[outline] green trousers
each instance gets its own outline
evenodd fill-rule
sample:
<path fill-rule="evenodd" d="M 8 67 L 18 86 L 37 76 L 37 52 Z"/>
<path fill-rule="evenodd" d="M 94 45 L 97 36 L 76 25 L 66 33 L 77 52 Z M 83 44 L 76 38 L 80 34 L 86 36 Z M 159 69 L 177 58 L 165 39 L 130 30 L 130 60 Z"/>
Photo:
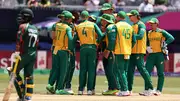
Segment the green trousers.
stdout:
<path fill-rule="evenodd" d="M 65 87 L 66 89 L 70 89 L 71 87 L 71 83 L 73 75 L 75 68 L 75 51 L 73 55 L 70 55 L 70 62 L 68 68 L 68 69 L 67 73 L 68 71 L 65 83 Z"/>
<path fill-rule="evenodd" d="M 80 50 L 80 67 L 79 82 L 79 91 L 83 91 L 85 87 L 87 81 L 87 90 L 93 90 L 95 89 L 95 85 L 94 81 L 95 83 L 96 73 L 96 45 L 90 45 L 84 44 L 86 45 L 81 45 Z"/>
<path fill-rule="evenodd" d="M 33 92 L 33 88 L 34 84 L 33 79 L 33 74 L 34 66 L 36 58 L 36 53 L 32 55 L 29 54 L 25 54 L 21 55 L 21 59 L 18 64 L 18 66 L 16 72 L 16 77 L 14 83 L 17 93 L 19 97 L 20 98 L 21 98 L 25 95 L 26 96 L 32 96 Z M 24 84 L 22 78 L 19 73 L 20 73 L 20 72 L 24 67 Z M 34 53 L 33 51 L 32 53 Z"/>
<path fill-rule="evenodd" d="M 158 53 L 153 53 L 149 54 L 149 56 L 147 58 L 146 64 L 146 68 L 150 75 L 152 71 L 154 67 L 155 65 L 157 69 L 158 80 L 157 89 L 157 90 L 162 91 L 164 83 L 164 57 L 162 52 Z M 147 89 L 148 84 L 146 82 L 145 86 Z"/>
<path fill-rule="evenodd" d="M 57 52 L 57 58 L 55 58 L 55 62 L 57 62 L 58 67 L 57 72 L 59 72 L 58 78 L 58 82 L 57 89 L 60 90 L 64 89 L 65 79 L 66 81 L 66 76 L 68 72 L 67 70 L 68 70 L 69 56 L 69 52 L 68 51 L 60 50 Z"/>
<path fill-rule="evenodd" d="M 52 53 L 52 69 L 51 69 L 48 81 L 48 85 L 49 83 L 52 87 L 54 85 L 57 80 L 57 67 L 58 69 L 57 61 L 55 61 L 56 59 L 54 58 L 58 58 L 56 57 L 58 56 Z"/>
<path fill-rule="evenodd" d="M 116 74 L 116 80 L 117 84 L 121 85 L 120 86 L 120 90 L 123 91 L 127 91 L 128 89 L 128 85 L 127 81 L 126 72 L 127 68 L 126 70 L 127 66 L 127 60 L 124 59 L 124 55 L 115 55 L 115 61 L 114 66 L 115 64 L 116 71 L 113 72 Z"/>
<path fill-rule="evenodd" d="M 130 57 L 130 61 L 127 74 L 128 79 L 127 77 L 128 83 L 128 90 L 131 91 L 132 91 L 133 82 L 134 78 L 134 73 L 136 65 L 137 67 L 137 68 L 144 80 L 147 84 L 147 88 L 145 88 L 145 90 L 149 89 L 153 89 L 152 81 L 150 76 L 144 65 L 144 54 L 132 54 Z"/>
<path fill-rule="evenodd" d="M 109 59 L 107 59 L 103 57 L 103 64 L 105 72 L 106 77 L 108 82 L 108 90 L 112 90 L 119 89 L 119 84 L 117 84 L 115 75 L 114 71 L 116 71 L 116 67 L 114 67 L 114 64 L 115 60 L 113 56 L 112 57 L 112 53 L 110 53 L 109 57 L 107 58 Z"/>

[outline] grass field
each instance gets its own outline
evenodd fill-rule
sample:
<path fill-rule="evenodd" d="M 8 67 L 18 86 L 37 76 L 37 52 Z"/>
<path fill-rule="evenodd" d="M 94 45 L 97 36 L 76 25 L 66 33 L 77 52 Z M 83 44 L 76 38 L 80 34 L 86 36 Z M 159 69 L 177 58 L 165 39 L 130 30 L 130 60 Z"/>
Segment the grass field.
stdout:
<path fill-rule="evenodd" d="M 83 100 L 84 99 L 89 99 L 88 95 L 82 98 L 83 97 L 73 96 L 70 97 L 66 96 L 57 96 L 60 98 L 65 100 L 60 100 L 62 101 L 110 101 L 110 99 L 108 98 L 115 99 L 115 100 L 112 101 L 116 101 L 116 98 L 117 97 L 107 97 L 107 99 L 103 96 L 100 96 L 102 91 L 106 89 L 107 89 L 107 82 L 105 76 L 97 76 L 96 85 L 96 92 L 97 94 L 94 99 L 94 97 L 90 97 L 91 100 Z M 180 95 L 180 78 L 178 77 L 166 77 L 163 91 L 164 95 L 163 94 L 162 100 L 160 100 L 161 98 L 158 98 L 159 100 L 158 101 L 180 101 L 179 99 Z M 53 101 L 55 101 L 57 95 L 46 95 L 46 90 L 45 88 L 47 84 L 48 76 L 49 75 L 36 75 L 34 76 L 35 82 L 34 80 L 35 84 L 34 92 L 36 93 L 35 98 L 33 95 L 33 98 L 39 99 L 34 101 L 51 101 L 50 99 L 54 99 Z M 141 101 L 140 99 L 144 99 L 144 97 L 139 98 L 138 94 L 137 93 L 143 91 L 144 87 L 144 83 L 142 78 L 140 77 L 135 77 L 134 82 L 133 94 L 134 93 L 136 94 L 132 95 L 134 96 L 134 100 L 132 98 L 132 101 Z M 0 99 L 1 99 L 5 88 L 7 87 L 8 81 L 8 76 L 4 74 L 0 74 Z M 78 76 L 74 76 L 73 79 L 72 83 L 72 87 L 76 94 L 77 94 L 78 82 Z M 157 96 L 156 98 L 152 97 L 151 96 L 151 100 L 149 98 L 145 97 L 148 101 L 157 101 Z M 153 77 L 153 81 L 154 87 L 156 87 L 157 79 L 156 77 Z M 128 100 L 125 98 L 121 99 L 124 101 L 131 101 L 130 99 Z M 14 101 L 13 97 L 14 98 L 16 98 L 15 94 L 13 94 L 12 101 Z M 49 100 L 45 100 L 46 96 Z M 101 99 L 105 99 L 104 98 L 107 100 L 101 100 Z M 41 96 L 42 98 L 40 99 L 39 97 Z M 72 99 L 73 97 L 73 100 L 69 100 Z M 12 91 L 15 92 L 15 91 L 16 90 Z M 176 99 L 177 97 L 178 99 Z M 97 100 L 98 98 L 99 100 Z M 173 100 L 170 100 L 171 99 Z"/>

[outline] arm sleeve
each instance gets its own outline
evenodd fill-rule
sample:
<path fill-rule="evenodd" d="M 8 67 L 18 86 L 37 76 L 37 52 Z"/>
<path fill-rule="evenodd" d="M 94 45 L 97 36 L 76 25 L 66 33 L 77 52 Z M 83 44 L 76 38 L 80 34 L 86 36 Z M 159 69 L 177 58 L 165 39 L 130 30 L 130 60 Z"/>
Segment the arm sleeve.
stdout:
<path fill-rule="evenodd" d="M 53 24 L 52 29 L 52 31 L 55 31 L 56 27 L 56 24 Z"/>
<path fill-rule="evenodd" d="M 143 37 L 146 31 L 146 29 L 145 25 L 141 24 L 139 24 L 138 29 L 138 33 L 134 36 L 136 36 L 136 40 L 141 40 Z"/>
<path fill-rule="evenodd" d="M 66 32 L 68 36 L 68 46 L 69 50 L 72 50 L 73 48 L 73 43 L 72 30 L 69 26 L 66 30 Z"/>
<path fill-rule="evenodd" d="M 108 38 L 108 45 L 107 50 L 112 51 L 114 50 L 115 46 L 115 44 L 117 33 L 116 27 L 111 28 L 113 29 L 107 29 L 106 33 Z"/>
<path fill-rule="evenodd" d="M 100 29 L 97 25 L 98 24 L 94 24 L 95 31 L 98 35 L 98 42 L 100 42 L 100 41 L 103 37 L 105 35 L 103 35 L 101 30 Z"/>
<path fill-rule="evenodd" d="M 167 39 L 165 41 L 167 45 L 174 41 L 174 37 L 169 33 L 167 31 L 163 30 L 162 32 L 163 36 Z"/>
<path fill-rule="evenodd" d="M 135 34 L 132 34 L 132 49 L 136 43 L 136 39 Z"/>
<path fill-rule="evenodd" d="M 23 39 L 23 34 L 25 33 L 25 29 L 26 25 L 24 24 L 23 24 L 19 26 L 19 29 L 17 34 L 16 43 L 16 51 L 20 51 L 20 46 L 22 41 L 23 41 L 22 37 Z"/>

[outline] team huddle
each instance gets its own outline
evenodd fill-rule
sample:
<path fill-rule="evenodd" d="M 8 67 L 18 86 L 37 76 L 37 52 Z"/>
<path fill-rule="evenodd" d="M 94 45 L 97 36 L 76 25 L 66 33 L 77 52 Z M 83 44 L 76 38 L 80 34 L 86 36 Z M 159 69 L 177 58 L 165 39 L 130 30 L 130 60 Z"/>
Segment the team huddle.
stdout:
<path fill-rule="evenodd" d="M 139 93 L 139 95 L 147 96 L 154 95 L 160 95 L 163 89 L 164 79 L 164 61 L 169 58 L 164 58 L 168 56 L 167 45 L 174 41 L 174 37 L 166 31 L 158 27 L 159 23 L 158 18 L 151 18 L 148 22 L 151 26 L 151 30 L 146 34 L 146 26 L 141 20 L 139 12 L 136 10 L 131 10 L 128 14 L 123 11 L 119 11 L 117 14 L 113 14 L 113 9 L 111 4 L 106 3 L 101 7 L 102 16 L 98 18 L 94 16 L 89 15 L 89 11 L 82 11 L 80 15 L 80 23 L 76 25 L 72 21 L 74 17 L 71 12 L 65 10 L 60 14 L 58 14 L 59 21 L 52 26 L 52 35 L 53 43 L 51 51 L 52 51 L 52 68 L 49 76 L 48 83 L 46 87 L 47 91 L 52 94 L 63 95 L 73 95 L 74 93 L 71 87 L 71 83 L 75 66 L 76 47 L 76 42 L 79 42 L 80 46 L 80 67 L 79 80 L 78 95 L 83 95 L 85 90 L 85 86 L 87 85 L 87 95 L 95 95 L 96 75 L 96 70 L 98 62 L 99 52 L 103 54 L 103 64 L 105 73 L 108 83 L 107 90 L 103 91 L 101 95 L 107 95 L 128 96 L 132 95 L 135 68 L 136 66 L 144 80 L 145 86 L 144 91 Z M 12 54 L 12 58 L 21 57 L 16 74 L 15 86 L 19 97 L 17 101 L 25 101 L 31 101 L 34 86 L 33 83 L 33 66 L 35 61 L 37 44 L 38 42 L 38 31 L 31 23 L 32 18 L 34 17 L 33 12 L 29 9 L 23 9 L 20 13 L 20 17 L 18 17 L 20 25 L 17 39 L 16 52 Z M 155 65 L 157 69 L 158 81 L 156 91 L 152 84 L 151 74 L 151 73 Z M 24 84 L 18 72 L 23 68 L 24 68 L 25 80 Z M 145 66 L 144 63 L 144 57 L 147 51 L 148 55 Z M 129 18 L 133 25 L 128 24 L 125 19 Z"/>

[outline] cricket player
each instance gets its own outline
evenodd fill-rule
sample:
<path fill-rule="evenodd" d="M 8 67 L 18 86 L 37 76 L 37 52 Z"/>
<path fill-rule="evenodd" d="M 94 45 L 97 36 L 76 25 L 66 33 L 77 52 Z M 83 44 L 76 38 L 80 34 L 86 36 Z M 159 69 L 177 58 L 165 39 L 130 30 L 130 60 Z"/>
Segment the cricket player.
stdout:
<path fill-rule="evenodd" d="M 89 95 L 93 95 L 95 94 L 94 89 L 95 88 L 94 84 L 96 76 L 96 50 L 97 52 L 96 46 L 97 42 L 96 41 L 96 33 L 98 34 L 98 38 L 101 38 L 103 36 L 101 31 L 97 25 L 95 23 L 88 21 L 89 13 L 86 11 L 82 11 L 81 14 L 81 19 L 83 20 L 76 28 L 78 37 L 80 41 L 80 66 L 79 83 L 79 89 L 78 93 L 79 95 L 83 95 L 83 92 L 87 81 L 87 93 Z M 87 77 L 87 80 L 86 79 Z"/>
<path fill-rule="evenodd" d="M 132 87 L 133 85 L 134 75 L 135 68 L 137 65 L 137 68 L 144 80 L 144 82 L 147 82 L 147 87 L 149 88 L 144 88 L 148 90 L 148 91 L 149 92 L 144 95 L 147 96 L 152 95 L 153 91 L 153 87 L 151 79 L 149 74 L 144 65 L 144 56 L 146 53 L 146 28 L 145 24 L 141 21 L 140 20 L 140 15 L 138 11 L 136 10 L 132 10 L 126 14 L 130 17 L 129 18 L 133 24 L 132 26 L 134 30 L 134 32 L 136 39 L 136 43 L 134 47 L 132 49 L 132 53 L 131 53 L 129 66 L 127 74 L 128 78 L 127 77 L 128 83 L 128 88 L 130 92 L 131 95 L 132 91 Z"/>
<path fill-rule="evenodd" d="M 56 57 L 54 61 L 56 61 L 58 66 L 57 72 L 58 70 L 59 72 L 59 73 L 57 89 L 55 92 L 56 94 L 61 95 L 69 95 L 70 93 L 65 90 L 64 91 L 64 86 L 68 68 L 69 58 L 69 54 L 71 53 L 70 50 L 72 50 L 72 41 L 73 39 L 72 34 L 72 30 L 70 26 L 68 25 L 72 22 L 73 16 L 71 12 L 67 11 L 68 12 L 64 13 L 64 21 L 62 23 L 58 23 L 54 26 L 53 30 L 56 32 L 51 34 L 55 34 L 52 36 L 55 36 L 56 40 L 56 45 L 54 49 L 53 54 L 57 55 L 57 59 Z"/>
<path fill-rule="evenodd" d="M 103 92 L 102 94 L 105 95 L 116 95 L 114 94 L 118 92 L 117 86 L 119 85 L 116 83 L 117 79 L 116 81 L 116 76 L 114 72 L 114 66 L 113 68 L 114 64 L 115 58 L 113 53 L 109 51 L 108 50 L 109 46 L 108 48 L 109 41 L 108 40 L 108 35 L 112 33 L 115 33 L 115 27 L 114 27 L 115 25 L 113 19 L 114 19 L 113 16 L 112 16 L 109 14 L 104 14 L 100 17 L 101 19 L 101 24 L 105 26 L 106 26 L 105 39 L 104 43 L 105 41 L 106 43 L 105 42 L 106 46 L 106 47 L 103 54 L 103 58 L 107 60 L 106 63 L 106 65 L 108 69 L 108 70 L 113 74 L 109 75 L 109 79 L 115 83 L 116 84 L 110 85 L 111 89 L 107 89 L 109 90 Z"/>
<path fill-rule="evenodd" d="M 18 57 L 22 58 L 21 59 L 18 65 L 16 72 L 16 78 L 14 83 L 18 96 L 19 97 L 17 101 L 31 101 L 33 92 L 34 85 L 33 76 L 33 68 L 35 63 L 37 51 L 38 39 L 39 34 L 38 30 L 35 26 L 31 24 L 31 22 L 34 17 L 34 15 L 31 9 L 26 8 L 21 10 L 18 16 L 19 29 L 17 34 L 16 47 L 16 51 L 11 55 L 13 58 L 14 59 Z M 23 68 L 24 70 L 24 84 L 23 81 L 21 75 L 20 77 L 20 72 Z"/>
<path fill-rule="evenodd" d="M 55 29 L 55 27 L 58 23 L 62 23 L 64 20 L 64 13 L 68 12 L 65 10 L 60 14 L 59 13 L 57 17 L 60 19 L 60 20 L 52 26 L 52 36 L 53 42 L 51 50 L 52 52 L 52 69 L 51 69 L 48 81 L 48 86 L 47 84 L 46 88 L 48 92 L 49 93 L 54 94 L 55 92 L 55 88 L 56 90 L 58 82 L 59 72 L 57 70 L 58 67 L 57 62 L 59 61 L 55 61 L 55 58 L 58 58 L 56 54 L 53 54 L 54 48 L 56 45 Z M 54 85 L 56 82 L 56 86 L 54 89 Z"/>
<path fill-rule="evenodd" d="M 162 29 L 159 28 L 159 22 L 157 18 L 152 18 L 149 22 L 151 26 L 151 30 L 148 33 L 148 37 L 147 50 L 149 54 L 147 58 L 146 64 L 146 68 L 148 71 L 150 75 L 155 65 L 157 69 L 158 80 L 157 84 L 157 88 L 154 94 L 158 96 L 159 94 L 160 96 L 163 88 L 164 82 L 164 55 L 168 55 L 167 45 L 168 45 L 172 42 L 174 41 L 174 37 L 166 31 Z M 146 82 L 145 86 L 147 86 L 144 88 L 148 88 L 148 84 Z M 143 92 L 146 93 L 146 92 L 147 91 Z"/>
<path fill-rule="evenodd" d="M 116 82 L 112 79 L 110 78 L 114 75 L 113 74 L 112 68 L 108 68 L 107 63 L 108 59 L 107 59 L 103 57 L 103 65 L 105 73 L 108 83 L 108 89 L 102 92 L 103 95 L 114 95 L 114 92 L 117 92 L 118 86 L 117 88 Z M 115 21 L 115 17 L 113 17 L 113 9 L 112 5 L 108 3 L 104 3 L 102 6 L 102 8 L 100 9 L 103 14 L 110 14 L 112 16 L 113 20 L 114 21 Z M 105 33 L 106 31 L 106 27 L 108 27 L 100 23 L 101 21 L 101 19 L 97 19 L 97 23 L 100 27 L 102 32 Z M 106 43 L 104 39 L 100 44 L 99 47 L 100 48 L 103 53 L 106 47 Z"/>
<path fill-rule="evenodd" d="M 123 11 L 119 11 L 116 18 L 117 23 L 116 24 L 117 36 L 116 34 L 115 48 L 114 52 L 115 56 L 115 68 L 117 69 L 116 74 L 118 85 L 119 83 L 121 87 L 120 88 L 121 91 L 115 94 L 118 96 L 129 96 L 130 94 L 128 90 L 127 76 L 128 62 L 129 61 L 133 45 L 134 46 L 136 42 L 135 34 L 134 36 L 133 32 L 134 33 L 132 26 L 126 22 L 125 23 L 126 13 Z"/>
<path fill-rule="evenodd" d="M 72 54 L 70 54 L 70 62 L 68 68 L 69 66 L 68 71 L 66 78 L 65 85 L 65 90 L 71 94 L 72 96 L 74 93 L 71 87 L 71 83 L 73 75 L 75 68 L 75 62 L 76 50 L 75 49 L 77 37 L 76 30 L 76 26 L 72 21 L 72 24 L 71 22 L 69 26 L 72 28 L 72 33 L 73 39 L 72 43 L 73 41 L 72 46 L 73 47 L 72 50 L 70 50 Z"/>

